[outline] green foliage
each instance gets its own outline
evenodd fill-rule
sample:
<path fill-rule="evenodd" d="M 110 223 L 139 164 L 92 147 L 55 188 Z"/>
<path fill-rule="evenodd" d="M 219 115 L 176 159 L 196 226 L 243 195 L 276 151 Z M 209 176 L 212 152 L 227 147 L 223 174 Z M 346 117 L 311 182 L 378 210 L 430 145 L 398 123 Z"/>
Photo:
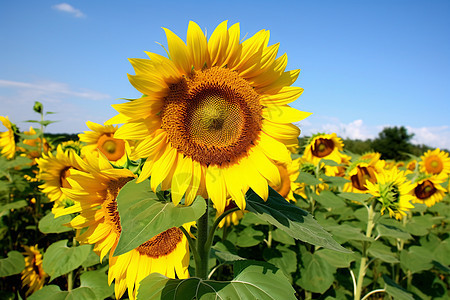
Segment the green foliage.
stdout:
<path fill-rule="evenodd" d="M 0 259 L 0 277 L 3 277 L 18 274 L 25 268 L 25 264 L 23 255 L 20 253 L 16 251 L 10 251 L 7 258 Z"/>
<path fill-rule="evenodd" d="M 43 268 L 46 273 L 50 275 L 50 281 L 60 276 L 68 273 L 74 270 L 80 266 L 86 259 L 88 257 L 91 250 L 91 245 L 83 245 L 75 247 L 67 247 L 68 240 L 61 240 L 50 245 L 47 249 L 44 255 L 43 262 Z"/>
<path fill-rule="evenodd" d="M 174 300 L 195 299 L 203 300 L 210 299 L 283 299 L 296 299 L 294 290 L 280 270 L 269 264 L 260 262 L 253 262 L 253 263 L 237 261 L 234 265 L 234 271 L 235 277 L 230 281 L 222 281 L 204 280 L 196 277 L 183 280 L 175 279 L 170 279 L 157 273 L 153 273 L 143 280 L 137 296 L 138 299 L 170 299 Z"/>

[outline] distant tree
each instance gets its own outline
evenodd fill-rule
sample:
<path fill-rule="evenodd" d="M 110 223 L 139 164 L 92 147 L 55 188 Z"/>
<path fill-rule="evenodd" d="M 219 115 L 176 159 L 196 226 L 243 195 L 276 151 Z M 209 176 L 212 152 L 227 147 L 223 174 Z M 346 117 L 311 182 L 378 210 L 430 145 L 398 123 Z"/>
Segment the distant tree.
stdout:
<path fill-rule="evenodd" d="M 404 126 L 399 127 L 395 126 L 396 127 L 387 127 L 382 130 L 379 134 L 379 136 L 372 141 L 372 147 L 374 151 L 381 153 L 381 157 L 384 159 L 405 160 L 409 159 L 409 157 L 403 153 L 411 153 L 413 145 L 409 142 L 415 134 L 409 134 Z"/>
<path fill-rule="evenodd" d="M 344 149 L 350 152 L 357 154 L 362 154 L 373 151 L 372 150 L 372 141 L 369 139 L 364 140 L 356 139 L 355 140 L 346 138 L 347 139 L 343 139 L 344 147 Z"/>

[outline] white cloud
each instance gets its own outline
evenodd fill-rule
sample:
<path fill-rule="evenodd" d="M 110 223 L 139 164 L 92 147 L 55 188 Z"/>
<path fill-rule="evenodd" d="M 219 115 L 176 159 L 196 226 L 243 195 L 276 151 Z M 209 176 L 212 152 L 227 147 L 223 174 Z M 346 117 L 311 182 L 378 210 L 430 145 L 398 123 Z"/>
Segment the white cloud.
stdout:
<path fill-rule="evenodd" d="M 410 126 L 406 126 L 408 132 L 415 134 L 412 140 L 413 144 L 424 144 L 432 147 L 441 148 L 445 149 L 450 150 L 450 126 L 427 127 L 423 127 L 415 128 Z"/>
<path fill-rule="evenodd" d="M 62 3 L 52 6 L 53 9 L 71 14 L 76 17 L 79 18 L 85 17 L 85 14 L 80 10 L 75 8 L 69 4 L 65 3 Z"/>
<path fill-rule="evenodd" d="M 4 87 L 13 89 L 21 95 L 24 96 L 31 95 L 35 98 L 42 97 L 46 97 L 51 100 L 69 96 L 82 98 L 86 99 L 97 100 L 101 100 L 106 99 L 111 97 L 109 95 L 89 90 L 83 89 L 75 91 L 70 88 L 68 84 L 64 83 L 49 81 L 42 81 L 34 83 L 20 82 L 16 81 L 2 80 L 0 78 L 0 87 Z"/>
<path fill-rule="evenodd" d="M 343 138 L 358 139 L 364 140 L 377 138 L 379 133 L 386 127 L 391 127 L 396 125 L 384 125 L 368 126 L 360 118 L 349 123 L 343 123 L 337 118 L 332 118 L 324 116 L 313 118 L 311 117 L 301 123 L 299 126 L 302 130 L 301 136 L 306 136 L 321 132 L 329 134 L 334 133 Z M 446 149 L 450 149 L 450 126 L 420 127 L 414 127 L 405 125 L 405 127 L 409 133 L 413 133 L 414 135 L 411 141 L 414 144 L 424 144 L 430 147 Z"/>

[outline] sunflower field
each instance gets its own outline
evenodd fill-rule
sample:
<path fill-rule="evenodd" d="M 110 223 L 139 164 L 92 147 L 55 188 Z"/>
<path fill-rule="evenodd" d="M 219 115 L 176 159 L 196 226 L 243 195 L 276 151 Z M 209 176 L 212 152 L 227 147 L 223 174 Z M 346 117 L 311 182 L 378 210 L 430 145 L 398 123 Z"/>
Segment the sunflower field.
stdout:
<path fill-rule="evenodd" d="M 300 128 L 294 124 L 311 115 L 288 106 L 304 92 L 302 88 L 293 86 L 300 70 L 286 70 L 287 54 L 278 56 L 279 44 L 269 45 L 269 31 L 263 29 L 248 39 L 241 38 L 239 24 L 228 25 L 226 21 L 218 25 L 208 39 L 196 23 L 189 22 L 186 43 L 167 28 L 167 57 L 146 51 L 149 59 L 130 59 L 136 75 L 129 75 L 129 81 L 143 96 L 113 105 L 119 114 L 101 124 L 85 121 L 89 129 L 73 140 L 45 133 L 52 122 L 45 119 L 49 114 L 38 101 L 33 108 L 39 117 L 27 131 L 17 127 L 7 116 L 1 116 L 0 143 L 0 299 L 416 299 L 449 299 L 450 274 L 449 195 L 450 158 L 448 152 L 434 149 L 404 161 L 383 160 L 378 152 L 356 154 L 346 150 L 342 139 L 335 134 L 316 133 L 299 145 Z"/>

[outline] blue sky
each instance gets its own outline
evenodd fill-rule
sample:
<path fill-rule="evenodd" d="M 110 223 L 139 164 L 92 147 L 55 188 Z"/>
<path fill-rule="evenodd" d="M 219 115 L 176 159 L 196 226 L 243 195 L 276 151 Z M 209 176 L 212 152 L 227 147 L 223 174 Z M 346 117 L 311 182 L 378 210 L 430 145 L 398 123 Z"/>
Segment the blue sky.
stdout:
<path fill-rule="evenodd" d="M 240 22 L 241 35 L 249 37 L 261 29 L 271 30 L 270 44 L 280 43 L 279 55 L 286 52 L 288 56 L 288 69 L 301 69 L 300 77 L 294 85 L 304 87 L 305 93 L 292 105 L 297 109 L 313 112 L 312 116 L 298 124 L 304 135 L 319 132 L 337 132 L 341 137 L 360 138 L 374 138 L 384 126 L 404 126 L 415 135 L 413 142 L 450 149 L 450 1 L 383 1 L 100 1 L 30 1 L 0 1 L 0 115 L 8 115 L 23 131 L 30 125 L 23 120 L 37 118 L 31 109 L 35 100 L 42 102 L 47 110 L 58 112 L 48 118 L 60 121 L 49 126 L 47 131 L 77 133 L 88 130 L 85 124 L 87 120 L 102 123 L 116 114 L 111 104 L 123 102 L 118 98 L 135 98 L 140 96 L 127 80 L 127 73 L 134 74 L 127 58 L 146 58 L 145 51 L 164 54 L 164 50 L 156 42 L 167 44 L 162 27 L 167 27 L 184 39 L 189 21 L 194 20 L 210 34 L 222 20 L 229 20 L 229 25 Z"/>

